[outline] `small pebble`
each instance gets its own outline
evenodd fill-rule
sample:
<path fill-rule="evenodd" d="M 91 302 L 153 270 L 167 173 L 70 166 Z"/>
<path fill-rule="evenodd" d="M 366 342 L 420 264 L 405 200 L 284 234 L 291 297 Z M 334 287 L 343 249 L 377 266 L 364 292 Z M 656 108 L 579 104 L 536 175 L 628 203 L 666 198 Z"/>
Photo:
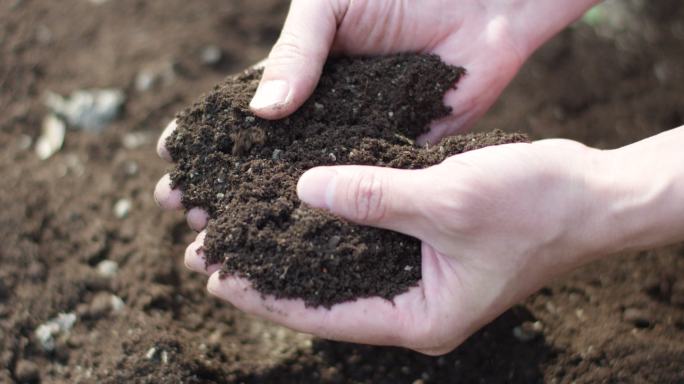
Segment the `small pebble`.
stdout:
<path fill-rule="evenodd" d="M 15 377 L 19 383 L 31 383 L 38 382 L 40 378 L 40 374 L 38 365 L 31 361 L 22 359 L 17 362 L 15 369 Z"/>
<path fill-rule="evenodd" d="M 651 317 L 648 312 L 640 309 L 634 308 L 627 308 L 623 313 L 623 317 L 624 321 L 631 323 L 638 328 L 645 328 L 651 326 Z"/>
<path fill-rule="evenodd" d="M 340 383 L 344 382 L 343 378 L 340 374 L 338 369 L 336 367 L 332 366 L 326 368 L 322 370 L 321 375 L 321 380 L 322 382 L 331 383 Z"/>
<path fill-rule="evenodd" d="M 53 40 L 53 34 L 52 32 L 47 26 L 43 25 L 39 25 L 36 29 L 36 39 L 38 43 L 42 45 L 46 45 L 50 44 Z"/>
<path fill-rule="evenodd" d="M 275 149 L 272 154 L 272 157 L 271 157 L 273 161 L 277 161 L 281 159 L 281 156 L 283 152 L 281 149 Z"/>
<path fill-rule="evenodd" d="M 84 315 L 91 319 L 99 319 L 109 314 L 112 309 L 111 300 L 111 294 L 106 292 L 100 292 L 95 295 L 90 304 L 87 311 Z"/>
<path fill-rule="evenodd" d="M 116 202 L 113 209 L 114 211 L 115 216 L 120 219 L 127 217 L 132 207 L 132 204 L 130 200 L 125 198 L 122 198 Z"/>
<path fill-rule="evenodd" d="M 61 313 L 56 317 L 38 326 L 35 331 L 35 335 L 44 351 L 53 351 L 55 348 L 55 336 L 69 332 L 73 327 L 76 321 L 76 315 L 73 313 Z"/>
<path fill-rule="evenodd" d="M 157 352 L 157 351 L 156 347 L 152 347 L 146 352 L 145 357 L 146 359 L 150 360 L 154 358 Z"/>
<path fill-rule="evenodd" d="M 149 90 L 155 85 L 157 81 L 157 77 L 154 72 L 147 70 L 143 70 L 136 75 L 134 83 L 135 89 L 140 92 L 144 92 Z"/>
<path fill-rule="evenodd" d="M 177 75 L 177 64 L 173 61 L 165 61 L 151 64 L 138 72 L 134 80 L 134 86 L 137 92 L 146 92 L 159 85 L 169 85 L 175 82 Z"/>
<path fill-rule="evenodd" d="M 337 247 L 341 240 L 341 237 L 336 235 L 335 235 L 331 237 L 330 238 L 328 242 L 328 247 L 331 249 L 333 249 Z"/>
<path fill-rule="evenodd" d="M 543 327 L 542 323 L 538 321 L 532 322 L 527 321 L 518 326 L 514 327 L 513 332 L 514 337 L 518 340 L 522 342 L 528 342 L 535 339 L 542 333 Z"/>
<path fill-rule="evenodd" d="M 118 89 L 92 89 L 90 90 L 78 90 L 74 92 L 68 97 L 63 97 L 58 94 L 48 92 L 45 99 L 45 103 L 55 115 L 62 117 L 71 127 L 99 133 L 106 125 L 119 116 L 122 107 L 125 101 L 125 96 L 124 92 Z"/>
<path fill-rule="evenodd" d="M 113 312 L 120 312 L 125 306 L 125 304 L 123 300 L 119 297 L 115 295 L 111 295 L 111 307 Z"/>
<path fill-rule="evenodd" d="M 218 47 L 213 45 L 209 45 L 202 50 L 201 55 L 201 59 L 202 63 L 209 66 L 213 66 L 218 64 L 221 60 L 223 56 L 222 50 Z"/>
<path fill-rule="evenodd" d="M 104 260 L 99 262 L 96 268 L 99 275 L 107 278 L 111 278 L 115 276 L 118 272 L 118 265 L 115 261 L 109 260 Z"/>
<path fill-rule="evenodd" d="M 24 150 L 28 150 L 31 146 L 33 142 L 33 140 L 31 136 L 25 134 L 21 134 L 18 139 L 17 142 L 18 148 L 23 151 Z"/>
<path fill-rule="evenodd" d="M 51 157 L 55 153 L 61 149 L 64 141 L 66 130 L 66 126 L 64 122 L 53 114 L 49 114 L 43 121 L 42 128 L 42 132 L 36 143 L 35 149 L 36 153 L 41 160 L 45 160 Z"/>
<path fill-rule="evenodd" d="M 135 161 L 131 160 L 125 163 L 123 169 L 124 167 L 124 173 L 128 176 L 134 176 L 138 173 L 139 169 L 138 165 Z"/>
<path fill-rule="evenodd" d="M 131 132 L 125 134 L 122 138 L 122 144 L 124 148 L 129 149 L 135 149 L 140 147 L 150 142 L 151 142 L 151 138 L 148 134 L 141 132 Z"/>

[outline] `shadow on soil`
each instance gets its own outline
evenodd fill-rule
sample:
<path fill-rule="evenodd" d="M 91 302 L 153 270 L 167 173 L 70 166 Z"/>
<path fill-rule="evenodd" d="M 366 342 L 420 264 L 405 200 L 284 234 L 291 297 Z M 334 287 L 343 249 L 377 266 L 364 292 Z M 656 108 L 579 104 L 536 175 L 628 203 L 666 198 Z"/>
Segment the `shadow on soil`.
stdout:
<path fill-rule="evenodd" d="M 522 307 L 514 307 L 470 338 L 456 350 L 443 356 L 433 357 L 398 348 L 377 347 L 320 340 L 315 341 L 311 351 L 291 358 L 265 372 L 250 374 L 238 379 L 238 382 L 261 383 L 323 382 L 328 383 L 356 382 L 369 383 L 422 383 L 426 382 L 493 383 L 543 383 L 543 366 L 556 355 L 541 337 L 525 342 L 520 341 L 513 336 L 513 328 L 525 321 L 535 321 L 531 313 Z"/>

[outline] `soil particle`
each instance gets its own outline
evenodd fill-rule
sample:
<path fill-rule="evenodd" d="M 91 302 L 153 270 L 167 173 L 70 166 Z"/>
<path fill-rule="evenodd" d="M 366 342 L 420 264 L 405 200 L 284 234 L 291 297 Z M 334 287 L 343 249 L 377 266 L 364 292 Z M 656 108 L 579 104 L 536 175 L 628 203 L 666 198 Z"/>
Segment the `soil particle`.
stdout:
<path fill-rule="evenodd" d="M 643 310 L 635 308 L 627 308 L 623 313 L 623 319 L 638 328 L 646 328 L 650 326 L 652 322 L 651 317 L 649 313 Z"/>
<path fill-rule="evenodd" d="M 15 370 L 15 374 L 16 380 L 20 383 L 36 383 L 40 381 L 40 375 L 38 366 L 34 362 L 27 360 L 20 360 L 17 364 Z"/>
<path fill-rule="evenodd" d="M 442 102 L 443 94 L 453 87 L 466 71 L 443 63 L 435 55 L 397 55 L 381 58 L 332 59 L 326 65 L 318 87 L 311 98 L 293 115 L 280 121 L 266 121 L 251 114 L 246 108 L 261 75 L 253 70 L 229 79 L 178 116 L 178 129 L 167 141 L 167 146 L 177 166 L 171 175 L 174 185 L 184 191 L 183 202 L 186 207 L 200 206 L 210 213 L 204 252 L 208 263 L 223 263 L 222 276 L 235 275 L 248 278 L 259 292 L 281 298 L 302 298 L 308 306 L 326 306 L 362 297 L 377 296 L 389 299 L 415 285 L 421 278 L 419 240 L 381 229 L 359 227 L 320 210 L 304 206 L 296 196 L 296 182 L 304 171 L 317 165 L 359 164 L 411 169 L 424 168 L 441 162 L 448 156 L 490 145 L 527 141 L 526 136 L 498 131 L 450 138 L 435 146 L 419 148 L 412 144 L 414 138 L 425 131 L 431 121 L 448 115 L 450 111 Z"/>

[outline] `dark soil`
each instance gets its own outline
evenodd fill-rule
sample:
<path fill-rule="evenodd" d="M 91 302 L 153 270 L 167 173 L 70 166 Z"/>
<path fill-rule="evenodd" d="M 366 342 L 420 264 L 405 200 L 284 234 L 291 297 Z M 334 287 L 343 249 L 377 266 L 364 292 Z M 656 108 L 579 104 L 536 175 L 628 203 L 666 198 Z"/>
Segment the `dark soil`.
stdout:
<path fill-rule="evenodd" d="M 684 375 L 684 248 L 682 244 L 641 253 L 626 253 L 583 268 L 552 283 L 481 330 L 455 351 L 441 357 L 428 357 L 405 350 L 322 341 L 251 317 L 207 295 L 204 276 L 184 270 L 182 252 L 195 235 L 188 229 L 183 216 L 161 212 L 152 199 L 151 190 L 168 165 L 156 157 L 154 143 L 161 130 L 176 113 L 224 78 L 262 59 L 277 36 L 288 5 L 286 1 L 266 0 L 147 0 L 116 0 L 99 5 L 83 0 L 0 2 L 0 250 L 0 384 L 36 377 L 43 383 L 415 383 L 683 383 Z M 619 2 L 646 6 L 633 11 L 637 19 L 610 37 L 581 22 L 554 39 L 531 59 L 477 129 L 484 132 L 499 127 L 520 129 L 535 138 L 566 137 L 606 149 L 620 146 L 684 123 L 684 4 L 679 0 L 663 0 L 656 2 Z M 128 95 L 123 115 L 100 135 L 70 129 L 63 149 L 45 162 L 38 159 L 27 139 L 35 143 L 45 111 L 43 95 L 47 89 L 63 94 L 89 87 L 121 87 Z M 57 339 L 54 352 L 43 351 L 35 338 L 35 328 L 63 312 L 79 314 L 73 330 Z M 176 78 L 143 93 L 135 90 L 135 77 L 141 70 L 174 63 Z M 115 294 L 126 303 L 118 313 L 95 310 L 103 294 Z M 200 59 L 203 48 L 213 43 L 224 52 L 222 61 L 207 67 Z M 543 327 L 531 341 L 520 341 L 512 331 L 538 321 Z M 99 275 L 95 268 L 102 259 L 118 262 L 119 272 L 109 279 Z M 114 203 L 128 197 L 134 208 L 121 220 L 112 213 Z M 123 146 L 123 139 L 133 133 L 145 139 L 139 147 Z"/>
<path fill-rule="evenodd" d="M 417 284 L 421 277 L 420 241 L 388 230 L 359 227 L 318 209 L 308 208 L 296 196 L 296 184 L 303 171 L 318 165 L 356 164 L 415 169 L 437 164 L 448 156 L 489 145 L 527 140 L 524 135 L 506 134 L 502 131 L 456 137 L 427 148 L 417 148 L 410 140 L 428 128 L 429 121 L 448 115 L 450 111 L 442 103 L 443 94 L 461 78 L 463 69 L 445 65 L 434 55 L 398 55 L 381 58 L 335 59 L 327 63 L 320 82 L 312 97 L 294 114 L 284 120 L 270 121 L 257 118 L 247 110 L 261 74 L 256 70 L 230 78 L 177 117 L 178 129 L 167 139 L 167 146 L 177 166 L 171 174 L 174 185 L 184 191 L 183 202 L 188 209 L 198 205 L 211 213 L 204 249 L 208 265 L 222 263 L 222 277 L 235 274 L 249 279 L 258 291 L 280 298 L 302 298 L 308 306 L 329 306 L 361 297 L 378 296 L 389 299 Z"/>

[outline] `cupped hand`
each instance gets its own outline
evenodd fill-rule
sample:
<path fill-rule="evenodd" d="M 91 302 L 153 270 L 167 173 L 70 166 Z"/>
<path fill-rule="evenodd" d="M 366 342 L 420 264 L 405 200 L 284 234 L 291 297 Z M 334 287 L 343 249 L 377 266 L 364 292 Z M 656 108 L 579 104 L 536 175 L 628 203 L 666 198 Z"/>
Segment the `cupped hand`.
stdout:
<path fill-rule="evenodd" d="M 277 300 L 254 291 L 247 280 L 235 277 L 219 278 L 217 264 L 206 268 L 202 248 L 204 232 L 186 249 L 185 260 L 188 268 L 209 274 L 208 291 L 240 309 L 297 330 L 331 339 L 381 345 L 403 346 L 428 354 L 440 354 L 450 351 L 475 331 L 555 277 L 606 251 L 602 245 L 601 220 L 602 188 L 586 174 L 588 168 L 600 174 L 604 153 L 567 140 L 547 140 L 528 144 L 510 144 L 487 148 L 451 157 L 441 164 L 422 170 L 406 170 L 361 166 L 318 167 L 305 172 L 298 185 L 298 194 L 304 202 L 358 223 L 398 231 L 422 240 L 422 280 L 407 292 L 396 297 L 392 302 L 379 298 L 367 298 L 335 305 L 330 309 L 305 307 L 302 300 Z"/>
<path fill-rule="evenodd" d="M 453 108 L 452 115 L 445 120 L 435 123 L 430 133 L 419 140 L 435 142 L 444 135 L 468 127 L 487 110 L 515 74 L 528 54 L 527 46 L 518 41 L 520 35 L 510 19 L 512 14 L 509 2 L 495 1 L 485 4 L 476 0 L 455 1 L 451 0 L 402 1 L 388 0 L 360 1 L 343 0 L 293 0 L 281 35 L 264 64 L 264 73 L 259 87 L 250 105 L 253 111 L 261 117 L 272 119 L 281 118 L 295 111 L 310 96 L 318 81 L 323 65 L 331 51 L 352 55 L 378 55 L 401 52 L 417 52 L 438 54 L 446 63 L 465 67 L 468 73 L 460 82 L 458 91 L 448 92 L 444 102 Z"/>
<path fill-rule="evenodd" d="M 186 250 L 185 263 L 189 268 L 209 274 L 209 291 L 245 311 L 293 328 L 326 338 L 370 344 L 403 346 L 431 354 L 446 353 L 483 325 L 556 275 L 584 262 L 597 250 L 599 232 L 593 224 L 597 193 L 582 172 L 599 157 L 598 152 L 568 141 L 547 141 L 530 144 L 513 144 L 461 154 L 429 169 L 412 171 L 350 166 L 312 169 L 301 178 L 297 192 L 304 201 L 359 223 L 399 231 L 422 240 L 422 279 L 418 285 L 390 302 L 379 298 L 368 298 L 324 308 L 306 308 L 302 300 L 275 300 L 252 290 L 248 281 L 233 277 L 219 279 L 216 265 L 205 266 L 202 249 L 203 231 Z M 262 118 L 281 118 L 295 111 L 314 90 L 329 51 L 350 54 L 375 55 L 399 52 L 435 53 L 448 63 L 465 67 L 468 72 L 458 85 L 460 89 L 445 94 L 445 104 L 452 108 L 452 115 L 432 125 L 431 130 L 417 142 L 434 142 L 446 135 L 469 127 L 488 109 L 534 49 L 588 8 L 595 0 L 565 1 L 561 3 L 525 1 L 431 0 L 416 2 L 385 0 L 294 0 L 280 38 L 265 63 L 264 74 L 250 108 Z M 164 209 L 181 209 L 181 191 L 171 189 L 168 174 L 157 183 L 155 198 Z M 200 232 L 207 224 L 208 215 L 199 208 L 191 208 L 186 215 L 190 227 Z M 161 136 L 157 147 L 160 157 L 172 160 L 163 143 L 176 126 L 172 121 Z"/>
<path fill-rule="evenodd" d="M 381 0 L 293 0 L 281 35 L 264 63 L 264 73 L 258 89 L 250 105 L 254 113 L 263 118 L 276 119 L 291 114 L 309 97 L 318 82 L 324 63 L 331 52 L 352 55 L 379 55 L 402 52 L 436 53 L 446 63 L 464 67 L 468 72 L 458 85 L 458 90 L 445 94 L 445 104 L 452 108 L 451 116 L 434 123 L 430 131 L 419 139 L 419 144 L 430 142 L 434 143 L 446 135 L 469 128 L 490 107 L 532 52 L 552 36 L 581 15 L 599 0 L 565 0 L 540 2 L 533 0 L 433 0 L 413 1 Z"/>

